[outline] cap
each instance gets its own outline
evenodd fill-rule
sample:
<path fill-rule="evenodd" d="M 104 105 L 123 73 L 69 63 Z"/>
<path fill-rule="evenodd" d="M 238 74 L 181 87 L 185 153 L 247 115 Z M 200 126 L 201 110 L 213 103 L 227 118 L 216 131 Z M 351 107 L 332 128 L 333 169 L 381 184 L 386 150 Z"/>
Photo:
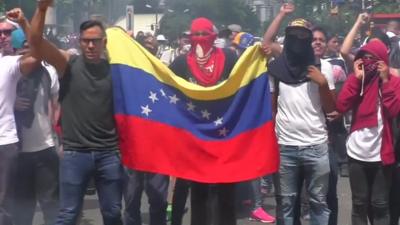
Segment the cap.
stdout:
<path fill-rule="evenodd" d="M 157 35 L 156 39 L 158 40 L 156 41 L 167 41 L 167 40 L 164 35 L 160 34 L 161 35 Z"/>
<path fill-rule="evenodd" d="M 245 32 L 239 32 L 241 33 L 237 33 L 234 37 L 232 41 L 232 44 L 234 44 L 238 46 L 240 42 L 240 39 L 243 34 L 245 34 Z"/>
<path fill-rule="evenodd" d="M 290 22 L 286 28 L 285 30 L 286 34 L 288 31 L 297 29 L 304 30 L 310 33 L 311 33 L 312 27 L 311 23 L 308 21 L 302 18 L 298 18 Z"/>
<path fill-rule="evenodd" d="M 230 24 L 229 26 L 228 24 L 228 29 L 233 32 L 241 32 L 242 28 L 240 25 L 236 24 Z"/>
<path fill-rule="evenodd" d="M 242 49 L 246 49 L 254 44 L 254 40 L 255 40 L 253 35 L 249 33 L 243 33 L 240 37 L 238 47 Z"/>
<path fill-rule="evenodd" d="M 288 24 L 288 28 L 293 27 L 297 27 L 304 28 L 310 30 L 312 29 L 312 26 L 310 22 L 302 18 L 298 18 L 292 21 Z"/>
<path fill-rule="evenodd" d="M 11 37 L 12 47 L 15 49 L 19 49 L 23 48 L 24 44 L 26 41 L 26 37 L 22 29 L 20 28 L 13 31 Z"/>

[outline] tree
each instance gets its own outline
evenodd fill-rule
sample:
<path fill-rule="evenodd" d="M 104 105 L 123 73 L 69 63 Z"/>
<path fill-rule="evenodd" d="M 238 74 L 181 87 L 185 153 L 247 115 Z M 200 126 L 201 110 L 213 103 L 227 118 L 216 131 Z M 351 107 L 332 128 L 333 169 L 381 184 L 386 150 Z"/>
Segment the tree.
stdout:
<path fill-rule="evenodd" d="M 362 0 L 345 1 L 341 4 L 338 5 L 338 13 L 331 14 L 332 6 L 330 0 L 319 1 L 315 0 L 295 0 L 296 8 L 295 17 L 299 17 L 308 18 L 313 23 L 323 27 L 331 33 L 345 35 L 350 29 L 354 22 L 357 17 L 357 15 L 363 11 L 368 11 L 371 13 L 397 13 L 400 9 L 399 3 L 395 0 L 380 0 L 364 1 L 365 5 L 368 9 L 362 9 Z"/>
<path fill-rule="evenodd" d="M 18 7 L 22 8 L 25 14 L 28 18 L 32 17 L 35 9 L 36 7 L 36 1 L 32 1 L 14 0 L 4 0 L 4 4 L 3 6 L 5 10 L 9 10 L 13 8 Z"/>
<path fill-rule="evenodd" d="M 254 12 L 252 12 L 248 5 L 247 6 L 243 0 L 204 0 L 200 1 L 196 0 L 169 0 L 167 2 L 168 8 L 164 9 L 165 15 L 160 22 L 160 32 L 166 35 L 171 39 L 175 39 L 178 35 L 189 28 L 190 22 L 193 19 L 199 17 L 206 17 L 212 20 L 215 24 L 217 28 L 226 28 L 227 25 L 234 23 L 239 24 L 243 27 L 245 31 L 255 33 L 259 32 L 260 23 Z"/>

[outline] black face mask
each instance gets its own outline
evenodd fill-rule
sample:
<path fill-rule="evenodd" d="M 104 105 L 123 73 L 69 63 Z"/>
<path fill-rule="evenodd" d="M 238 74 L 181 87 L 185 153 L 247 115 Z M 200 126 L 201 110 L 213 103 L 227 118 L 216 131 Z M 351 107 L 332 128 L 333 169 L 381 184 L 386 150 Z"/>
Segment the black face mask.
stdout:
<path fill-rule="evenodd" d="M 275 60 L 271 62 L 269 68 L 270 74 L 280 81 L 289 84 L 296 84 L 305 82 L 309 81 L 307 69 L 311 65 L 317 65 L 321 63 L 316 62 L 313 49 L 311 44 L 312 40 L 312 36 L 310 31 L 310 34 L 299 34 L 305 37 L 301 38 L 294 34 L 286 34 L 283 53 Z"/>
<path fill-rule="evenodd" d="M 297 55 L 301 55 L 302 54 L 311 47 L 311 38 L 301 39 L 297 37 L 294 35 L 288 35 L 286 36 L 287 40 L 285 43 L 287 46 L 287 50 L 292 53 Z"/>

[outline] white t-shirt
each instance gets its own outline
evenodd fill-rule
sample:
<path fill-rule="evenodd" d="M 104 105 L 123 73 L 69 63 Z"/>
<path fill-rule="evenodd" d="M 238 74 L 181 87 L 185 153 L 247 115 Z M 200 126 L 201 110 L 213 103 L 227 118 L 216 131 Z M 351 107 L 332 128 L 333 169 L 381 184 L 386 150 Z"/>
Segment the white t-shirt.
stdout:
<path fill-rule="evenodd" d="M 276 131 L 278 138 L 278 143 L 283 145 L 306 146 L 327 143 L 328 139 L 328 133 L 326 127 L 325 116 L 322 108 L 318 85 L 311 81 L 299 84 L 286 84 L 282 82 L 279 82 L 279 86 L 278 107 L 276 119 Z M 327 80 L 330 91 L 335 89 L 332 69 L 332 65 L 325 60 L 321 60 L 321 71 Z"/>
<path fill-rule="evenodd" d="M 42 76 L 42 81 L 39 86 L 36 99 L 34 105 L 34 119 L 30 128 L 22 127 L 21 131 L 22 145 L 22 152 L 35 152 L 43 150 L 55 146 L 51 121 L 50 115 L 49 114 L 50 110 L 45 110 L 45 107 L 48 108 L 50 99 L 51 100 L 58 97 L 59 86 L 58 77 L 56 70 L 52 66 L 46 65 L 45 67 L 48 71 L 51 79 L 50 84 L 51 84 L 49 94 L 48 87 L 44 87 L 43 84 L 49 84 L 49 82 L 43 82 L 43 80 L 49 78 L 45 76 Z"/>
<path fill-rule="evenodd" d="M 354 131 L 349 135 L 346 145 L 348 155 L 352 158 L 360 161 L 369 162 L 381 162 L 381 154 L 380 156 L 382 141 L 383 125 L 383 121 L 382 119 L 380 103 L 378 102 L 377 108 L 378 108 L 377 116 L 378 118 L 378 127 L 365 128 Z"/>
<path fill-rule="evenodd" d="M 16 143 L 19 141 L 18 139 L 15 121 L 14 112 L 14 104 L 16 97 L 16 89 L 17 83 L 19 79 L 22 75 L 20 71 L 20 65 L 19 60 L 21 56 L 5 56 L 0 58 L 0 145 L 6 145 Z"/>

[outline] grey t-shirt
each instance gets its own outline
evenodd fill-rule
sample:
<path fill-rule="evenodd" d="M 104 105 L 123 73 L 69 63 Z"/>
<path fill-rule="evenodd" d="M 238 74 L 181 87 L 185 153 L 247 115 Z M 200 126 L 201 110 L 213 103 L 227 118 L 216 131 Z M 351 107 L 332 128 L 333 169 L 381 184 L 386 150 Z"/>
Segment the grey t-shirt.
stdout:
<path fill-rule="evenodd" d="M 61 123 L 62 128 L 64 149 L 83 150 L 114 150 L 118 149 L 118 140 L 115 123 L 113 115 L 113 103 L 112 82 L 109 63 L 105 60 L 100 63 L 96 64 L 85 62 L 83 56 L 72 56 L 69 62 L 65 73 L 60 82 Z"/>

